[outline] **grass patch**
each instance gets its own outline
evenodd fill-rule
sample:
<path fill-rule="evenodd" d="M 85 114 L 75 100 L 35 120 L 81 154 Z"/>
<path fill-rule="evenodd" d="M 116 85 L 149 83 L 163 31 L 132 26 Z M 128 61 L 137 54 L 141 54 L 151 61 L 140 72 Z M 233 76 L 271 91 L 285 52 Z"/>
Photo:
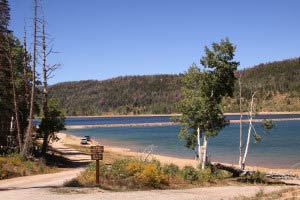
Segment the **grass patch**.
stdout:
<path fill-rule="evenodd" d="M 269 180 L 267 178 L 265 173 L 258 171 L 250 175 L 248 175 L 244 177 L 239 178 L 238 180 L 241 182 L 255 184 L 265 184 L 269 182 Z"/>
<path fill-rule="evenodd" d="M 266 193 L 262 190 L 261 190 L 252 197 L 238 197 L 233 200 L 271 200 L 275 199 L 280 200 L 293 200 L 300 199 L 300 187 L 292 187 L 290 188 L 283 189 L 281 190 L 276 192 Z"/>
<path fill-rule="evenodd" d="M 9 154 L 11 155 L 1 156 L 0 159 L 0 180 L 10 178 L 23 176 L 39 174 L 47 173 L 51 173 L 59 171 L 56 167 L 47 166 L 45 160 L 43 159 L 25 159 L 19 154 Z"/>
<path fill-rule="evenodd" d="M 89 194 L 93 192 L 99 192 L 101 191 L 97 191 L 89 189 L 81 188 L 83 189 L 79 188 L 55 188 L 57 189 L 52 189 L 51 192 L 58 194 L 64 195 L 69 194 Z"/>

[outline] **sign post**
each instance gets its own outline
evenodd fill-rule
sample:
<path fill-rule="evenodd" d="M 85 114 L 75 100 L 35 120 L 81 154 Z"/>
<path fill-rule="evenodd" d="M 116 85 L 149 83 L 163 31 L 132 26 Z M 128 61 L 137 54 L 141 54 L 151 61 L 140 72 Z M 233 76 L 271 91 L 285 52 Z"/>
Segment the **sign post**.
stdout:
<path fill-rule="evenodd" d="M 96 184 L 99 185 L 99 160 L 103 160 L 104 146 L 100 146 L 99 145 L 95 146 L 91 146 L 91 160 L 96 160 Z"/>

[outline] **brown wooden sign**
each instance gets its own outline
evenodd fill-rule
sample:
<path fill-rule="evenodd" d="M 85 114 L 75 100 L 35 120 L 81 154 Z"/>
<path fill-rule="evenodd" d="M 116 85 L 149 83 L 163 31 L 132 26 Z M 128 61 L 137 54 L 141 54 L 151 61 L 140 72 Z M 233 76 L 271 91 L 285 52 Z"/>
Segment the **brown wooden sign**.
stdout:
<path fill-rule="evenodd" d="M 91 159 L 94 160 L 103 160 L 104 146 L 91 146 Z"/>
<path fill-rule="evenodd" d="M 100 146 L 98 145 L 96 146 L 91 146 L 91 158 L 92 160 L 96 160 L 96 184 L 99 185 L 99 160 L 103 160 L 104 146 Z"/>

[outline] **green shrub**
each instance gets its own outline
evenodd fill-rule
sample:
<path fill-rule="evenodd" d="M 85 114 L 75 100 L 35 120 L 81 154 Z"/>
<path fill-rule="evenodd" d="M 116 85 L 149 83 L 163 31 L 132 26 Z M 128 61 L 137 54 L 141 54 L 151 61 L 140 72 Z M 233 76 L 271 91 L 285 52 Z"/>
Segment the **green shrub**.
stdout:
<path fill-rule="evenodd" d="M 167 164 L 163 166 L 162 170 L 163 174 L 170 177 L 175 177 L 178 173 L 179 175 L 179 171 L 180 171 L 178 166 L 172 163 L 173 164 Z"/>
<path fill-rule="evenodd" d="M 182 176 L 183 179 L 190 182 L 197 181 L 199 178 L 197 170 L 194 167 L 190 166 L 185 166 L 182 170 L 181 172 Z"/>
<path fill-rule="evenodd" d="M 218 169 L 213 175 L 214 178 L 221 179 L 229 178 L 233 176 L 233 174 L 225 170 L 222 170 Z"/>
<path fill-rule="evenodd" d="M 239 181 L 243 182 L 254 183 L 267 183 L 267 181 L 266 174 L 258 171 L 256 172 L 255 172 L 251 174 L 246 176 L 239 179 Z"/>
<path fill-rule="evenodd" d="M 199 170 L 198 173 L 198 180 L 201 182 L 206 182 L 210 180 L 212 176 L 211 170 L 210 168 L 206 168 L 202 170 Z"/>
<path fill-rule="evenodd" d="M 127 175 L 128 169 L 127 171 L 127 166 L 129 162 L 133 162 L 132 160 L 128 159 L 121 159 L 123 160 L 118 160 L 113 163 L 112 166 L 110 173 L 112 176 L 117 177 L 126 177 Z"/>
<path fill-rule="evenodd" d="M 63 186 L 68 187 L 82 187 L 83 185 L 79 182 L 77 178 L 72 178 L 74 179 L 69 180 L 65 182 L 64 182 Z"/>
<path fill-rule="evenodd" d="M 265 183 L 266 181 L 266 174 L 259 171 L 255 172 L 248 177 L 248 181 L 252 182 L 253 183 Z"/>
<path fill-rule="evenodd" d="M 104 164 L 106 163 L 100 162 L 99 163 L 99 174 L 102 175 L 100 174 L 105 174 L 107 171 L 108 170 L 106 165 Z M 87 168 L 88 171 L 96 171 L 96 162 L 93 162 L 89 164 Z"/>

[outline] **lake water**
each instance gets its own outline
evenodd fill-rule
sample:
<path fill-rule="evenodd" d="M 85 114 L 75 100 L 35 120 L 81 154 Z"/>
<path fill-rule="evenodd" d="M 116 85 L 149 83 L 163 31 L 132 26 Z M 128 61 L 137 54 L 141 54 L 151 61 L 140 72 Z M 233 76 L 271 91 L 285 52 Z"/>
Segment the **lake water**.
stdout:
<path fill-rule="evenodd" d="M 134 151 L 143 151 L 148 145 L 154 145 L 154 153 L 184 158 L 193 158 L 194 154 L 192 150 L 186 148 L 183 141 L 179 140 L 177 136 L 181 126 L 177 126 L 131 127 L 92 128 L 86 129 L 70 129 L 65 132 L 79 136 L 90 135 L 92 138 L 97 139 L 108 145 L 128 148 Z M 276 127 L 269 133 L 264 133 L 260 123 L 255 123 L 256 130 L 263 135 L 262 141 L 258 143 L 254 143 L 253 138 L 250 146 L 247 164 L 254 165 L 278 168 L 300 168 L 300 156 L 300 121 L 281 121 L 276 123 Z M 238 160 L 239 146 L 239 124 L 231 124 L 221 131 L 217 137 L 209 139 L 209 146 L 208 153 L 211 160 L 214 161 L 237 164 Z M 122 117 L 118 118 L 74 118 L 66 120 L 68 125 L 106 124 L 132 123 L 168 122 L 170 117 Z M 300 115 L 285 115 L 286 118 L 293 118 L 300 117 Z M 275 116 L 259 117 L 262 118 L 283 118 L 283 116 Z M 246 129 L 247 123 L 244 126 L 244 137 L 246 137 Z M 230 116 L 237 120 L 239 116 Z"/>
<path fill-rule="evenodd" d="M 66 121 L 66 125 L 88 125 L 109 124 L 124 124 L 141 123 L 145 123 L 166 122 L 171 122 L 170 117 L 171 116 L 148 116 L 144 117 L 136 116 L 131 116 L 129 117 L 83 117 L 67 118 Z M 278 115 L 259 115 L 254 118 L 258 119 L 271 119 L 292 118 L 300 118 L 300 114 L 282 114 Z M 241 116 L 237 115 L 228 115 L 227 114 L 226 119 L 233 120 L 239 120 Z M 243 115 L 243 119 L 247 119 L 247 115 Z"/>

